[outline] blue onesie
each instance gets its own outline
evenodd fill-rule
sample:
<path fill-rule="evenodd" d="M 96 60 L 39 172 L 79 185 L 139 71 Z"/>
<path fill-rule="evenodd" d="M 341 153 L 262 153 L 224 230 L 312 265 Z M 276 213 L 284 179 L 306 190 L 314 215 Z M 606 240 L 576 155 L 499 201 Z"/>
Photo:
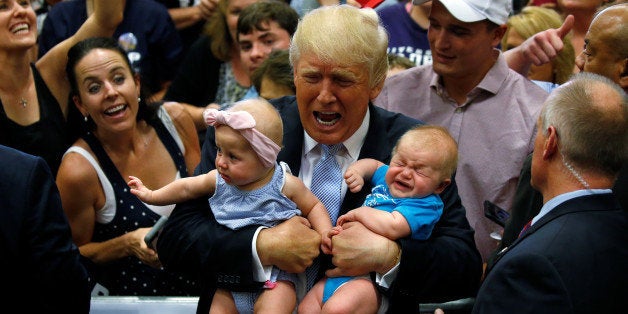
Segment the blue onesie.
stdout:
<path fill-rule="evenodd" d="M 402 214 L 409 224 L 411 229 L 411 239 L 426 240 L 430 236 L 434 226 L 442 214 L 444 204 L 438 195 L 432 194 L 419 198 L 397 198 L 391 195 L 388 187 L 385 181 L 385 176 L 389 166 L 385 164 L 376 170 L 371 180 L 374 186 L 370 193 L 366 198 L 362 205 L 389 212 L 396 211 Z M 323 295 L 323 302 L 325 302 L 341 285 L 356 277 L 334 277 L 332 278 L 327 278 Z"/>

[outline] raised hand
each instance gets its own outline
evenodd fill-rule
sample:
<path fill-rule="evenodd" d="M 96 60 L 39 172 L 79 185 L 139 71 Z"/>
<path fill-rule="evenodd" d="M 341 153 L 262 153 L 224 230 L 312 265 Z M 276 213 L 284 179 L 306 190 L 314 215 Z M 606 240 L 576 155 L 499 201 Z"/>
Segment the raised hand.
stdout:
<path fill-rule="evenodd" d="M 565 19 L 564 23 L 559 28 L 542 31 L 530 37 L 520 45 L 503 53 L 510 68 L 523 75 L 527 75 L 532 64 L 539 66 L 548 63 L 560 53 L 564 47 L 563 38 L 572 30 L 574 23 L 574 16 L 568 15 Z"/>
<path fill-rule="evenodd" d="M 218 0 L 200 0 L 198 7 L 200 11 L 202 16 L 205 20 L 209 19 L 216 10 L 218 5 Z"/>
<path fill-rule="evenodd" d="M 574 17 L 569 14 L 559 29 L 550 29 L 540 32 L 529 38 L 521 45 L 523 54 L 535 65 L 541 65 L 549 62 L 558 55 L 559 52 L 564 48 L 563 39 L 571 30 L 574 24 Z"/>

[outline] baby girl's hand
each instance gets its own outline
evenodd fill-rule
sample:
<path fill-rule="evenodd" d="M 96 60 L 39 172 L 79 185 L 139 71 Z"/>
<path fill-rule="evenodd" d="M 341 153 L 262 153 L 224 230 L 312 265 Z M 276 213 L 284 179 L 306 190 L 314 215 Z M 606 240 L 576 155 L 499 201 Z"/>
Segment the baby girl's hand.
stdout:
<path fill-rule="evenodd" d="M 333 231 L 333 229 L 330 229 L 327 234 L 322 234 L 321 237 L 322 241 L 321 242 L 321 250 L 326 254 L 331 254 L 332 248 L 331 234 Z"/>
<path fill-rule="evenodd" d="M 142 182 L 139 178 L 133 176 L 129 176 L 130 182 L 129 180 L 128 184 L 130 188 L 130 192 L 136 196 L 141 200 L 144 202 L 149 203 L 152 195 L 152 190 L 149 189 L 144 186 Z"/>

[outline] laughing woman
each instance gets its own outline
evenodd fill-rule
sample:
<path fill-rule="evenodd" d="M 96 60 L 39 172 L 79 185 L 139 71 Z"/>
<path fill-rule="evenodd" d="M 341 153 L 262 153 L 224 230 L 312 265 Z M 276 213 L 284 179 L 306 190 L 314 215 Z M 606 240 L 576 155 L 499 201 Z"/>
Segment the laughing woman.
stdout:
<path fill-rule="evenodd" d="M 36 16 L 29 0 L 2 0 L 0 6 L 0 69 L 0 143 L 31 154 L 43 157 L 56 175 L 63 153 L 71 144 L 67 133 L 68 97 L 70 86 L 64 72 L 68 49 L 80 40 L 94 36 L 111 36 L 117 26 L 122 20 L 125 0 L 103 0 L 95 1 L 94 13 L 73 36 L 58 44 L 35 63 L 31 64 L 30 50 L 35 47 L 37 40 Z"/>
<path fill-rule="evenodd" d="M 83 117 L 84 132 L 63 157 L 57 179 L 64 209 L 71 226 L 73 239 L 84 257 L 90 274 L 100 289 L 111 295 L 134 295 L 153 296 L 196 295 L 197 286 L 193 281 L 162 270 L 156 252 L 144 243 L 143 238 L 160 217 L 169 215 L 174 206 L 148 206 L 130 193 L 125 179 L 131 174 L 141 176 L 150 188 L 157 189 L 178 178 L 188 176 L 200 160 L 200 150 L 197 134 L 191 116 L 178 103 L 155 104 L 147 105 L 140 96 L 140 77 L 133 71 L 125 53 L 112 38 L 89 38 L 70 48 L 66 72 L 71 85 L 71 98 Z"/>

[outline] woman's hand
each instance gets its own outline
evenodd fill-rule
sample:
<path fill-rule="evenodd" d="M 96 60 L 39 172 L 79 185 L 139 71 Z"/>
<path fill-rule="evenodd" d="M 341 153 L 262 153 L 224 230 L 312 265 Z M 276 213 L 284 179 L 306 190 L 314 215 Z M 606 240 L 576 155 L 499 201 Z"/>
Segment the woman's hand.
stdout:
<path fill-rule="evenodd" d="M 136 256 L 139 259 L 144 263 L 152 267 L 157 268 L 161 268 L 162 266 L 160 262 L 156 251 L 148 247 L 146 243 L 144 242 L 144 238 L 151 228 L 139 228 L 132 232 L 128 233 L 128 246 L 130 251 L 130 255 Z"/>

